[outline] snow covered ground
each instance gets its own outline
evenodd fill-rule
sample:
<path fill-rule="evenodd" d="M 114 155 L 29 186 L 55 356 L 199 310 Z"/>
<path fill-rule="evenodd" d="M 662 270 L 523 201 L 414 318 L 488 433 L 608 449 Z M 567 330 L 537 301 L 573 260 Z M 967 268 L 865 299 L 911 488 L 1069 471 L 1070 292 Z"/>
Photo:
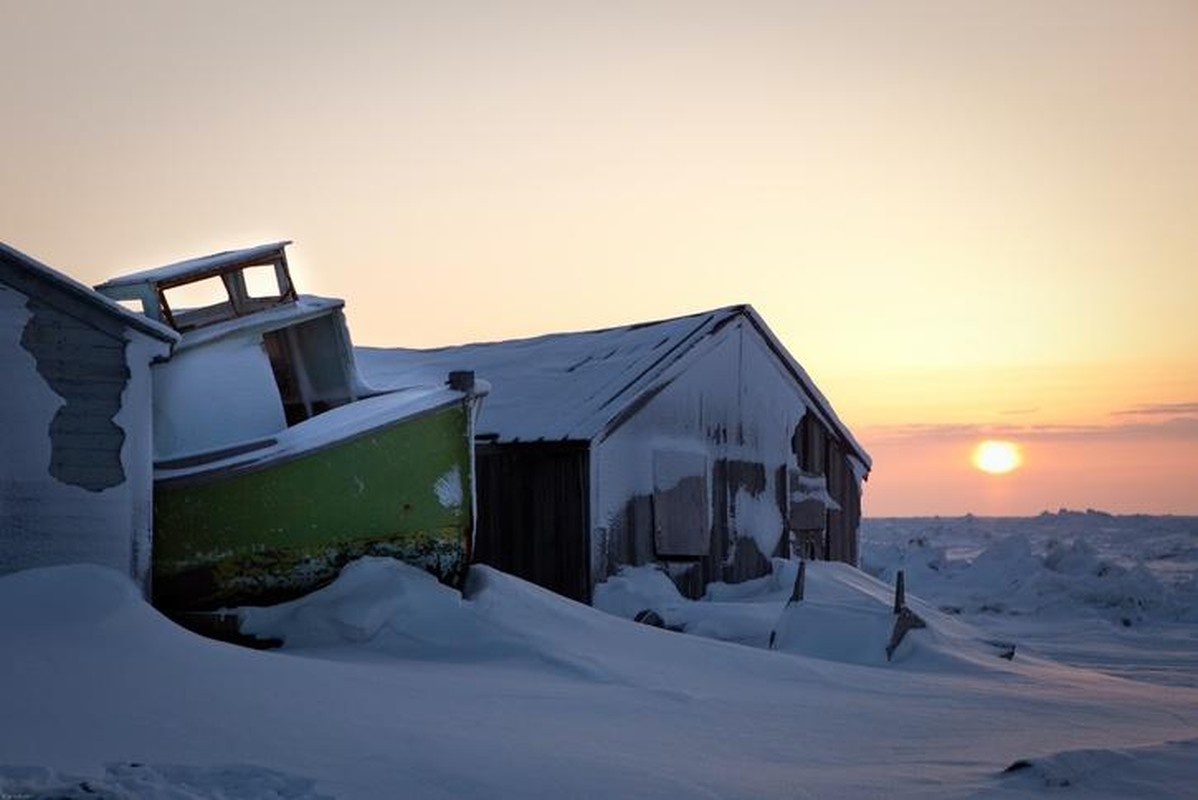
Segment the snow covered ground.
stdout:
<path fill-rule="evenodd" d="M 1198 688 L 1198 517 L 1119 516 L 1064 511 L 1032 518 L 868 519 L 862 527 L 862 570 L 891 582 L 897 569 L 904 569 L 908 588 L 923 599 L 998 639 L 1018 640 L 1020 647 L 1069 664 L 1094 668 L 1133 679 Z"/>
<path fill-rule="evenodd" d="M 244 612 L 248 629 L 287 641 L 280 651 L 255 651 L 202 639 L 171 624 L 143 602 L 127 579 L 103 568 L 71 565 L 0 577 L 0 797 L 205 798 L 429 797 L 1012 798 L 1060 794 L 1078 797 L 1191 797 L 1198 782 L 1198 520 L 1063 514 L 1028 520 L 867 520 L 863 532 L 864 572 L 833 564 L 810 564 L 803 602 L 787 606 L 797 567 L 780 562 L 777 575 L 738 586 L 714 586 L 704 601 L 685 601 L 654 569 L 629 570 L 601 587 L 596 603 L 612 613 L 581 606 L 485 567 L 473 569 L 465 599 L 410 567 L 380 558 L 355 562 L 330 587 L 292 604 Z M 884 649 L 893 623 L 890 582 L 899 566 L 906 570 L 910 605 L 929 625 L 910 632 L 888 662 Z M 688 635 L 623 619 L 648 608 Z"/>

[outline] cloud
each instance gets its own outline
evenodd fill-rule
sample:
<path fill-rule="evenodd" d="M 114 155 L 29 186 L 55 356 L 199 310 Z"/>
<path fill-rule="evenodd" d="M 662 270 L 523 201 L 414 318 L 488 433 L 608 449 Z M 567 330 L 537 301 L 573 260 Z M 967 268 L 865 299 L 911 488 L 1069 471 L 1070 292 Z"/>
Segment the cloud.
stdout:
<path fill-rule="evenodd" d="M 1123 410 L 1112 412 L 1116 416 L 1134 415 L 1139 416 L 1166 416 L 1189 415 L 1198 415 L 1198 402 L 1184 402 L 1178 403 L 1146 404 Z"/>
<path fill-rule="evenodd" d="M 943 441 L 976 440 L 986 438 L 1009 439 L 1022 442 L 1039 441 L 1096 441 L 1198 440 L 1198 407 L 1194 416 L 1173 416 L 1168 419 L 1120 422 L 1107 425 L 1034 424 L 1030 425 L 957 423 L 940 425 L 936 423 L 870 426 L 859 431 L 864 441 L 906 441 L 918 439 Z"/>

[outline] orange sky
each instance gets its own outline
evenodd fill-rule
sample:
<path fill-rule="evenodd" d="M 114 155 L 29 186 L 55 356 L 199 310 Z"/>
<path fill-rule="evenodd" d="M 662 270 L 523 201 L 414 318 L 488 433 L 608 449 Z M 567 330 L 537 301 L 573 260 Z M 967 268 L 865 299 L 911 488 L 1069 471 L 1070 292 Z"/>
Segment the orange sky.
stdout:
<path fill-rule="evenodd" d="M 1198 5 L 1191 2 L 797 2 L 659 3 L 137 2 L 0 2 L 6 45 L 0 51 L 0 238 L 85 282 L 214 250 L 288 237 L 302 290 L 346 297 L 351 328 L 361 344 L 429 345 L 625 323 L 740 302 L 752 302 L 814 377 L 878 462 L 866 490 L 867 514 L 1033 513 L 1062 506 L 1198 514 L 1198 93 Z M 1007 476 L 984 476 L 967 465 L 978 436 L 996 431 L 1026 444 L 1026 467 Z"/>

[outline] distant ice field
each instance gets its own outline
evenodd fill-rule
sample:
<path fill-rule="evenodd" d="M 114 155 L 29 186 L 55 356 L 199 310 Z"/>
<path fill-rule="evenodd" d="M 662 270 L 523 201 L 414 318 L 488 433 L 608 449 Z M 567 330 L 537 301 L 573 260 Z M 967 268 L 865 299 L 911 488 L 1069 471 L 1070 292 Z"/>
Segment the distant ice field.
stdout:
<path fill-rule="evenodd" d="M 889 583 L 900 568 L 905 571 L 908 590 L 942 611 L 957 616 L 998 639 L 1016 641 L 1023 649 L 1069 664 L 1097 669 L 1126 678 L 1172 685 L 1198 686 L 1198 517 L 1116 516 L 1094 511 L 1064 511 L 1027 518 L 869 518 L 862 523 L 862 570 Z"/>

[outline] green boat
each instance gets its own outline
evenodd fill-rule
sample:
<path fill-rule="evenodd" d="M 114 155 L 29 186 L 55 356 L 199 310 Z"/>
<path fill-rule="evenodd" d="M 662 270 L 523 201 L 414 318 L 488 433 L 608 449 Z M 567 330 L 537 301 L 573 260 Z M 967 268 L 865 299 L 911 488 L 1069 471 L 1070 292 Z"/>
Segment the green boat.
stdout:
<path fill-rule="evenodd" d="M 359 379 L 340 300 L 296 294 L 292 285 L 283 242 L 199 258 L 110 280 L 96 289 L 120 302 L 139 303 L 145 314 L 178 330 L 182 336 L 170 360 L 154 367 L 154 479 L 152 599 L 159 608 L 173 614 L 274 603 L 299 596 L 330 582 L 348 561 L 367 555 L 393 556 L 426 569 L 445 582 L 458 586 L 469 563 L 473 531 L 473 425 L 485 386 L 468 372 L 451 373 L 443 386 L 416 385 L 380 391 Z"/>

